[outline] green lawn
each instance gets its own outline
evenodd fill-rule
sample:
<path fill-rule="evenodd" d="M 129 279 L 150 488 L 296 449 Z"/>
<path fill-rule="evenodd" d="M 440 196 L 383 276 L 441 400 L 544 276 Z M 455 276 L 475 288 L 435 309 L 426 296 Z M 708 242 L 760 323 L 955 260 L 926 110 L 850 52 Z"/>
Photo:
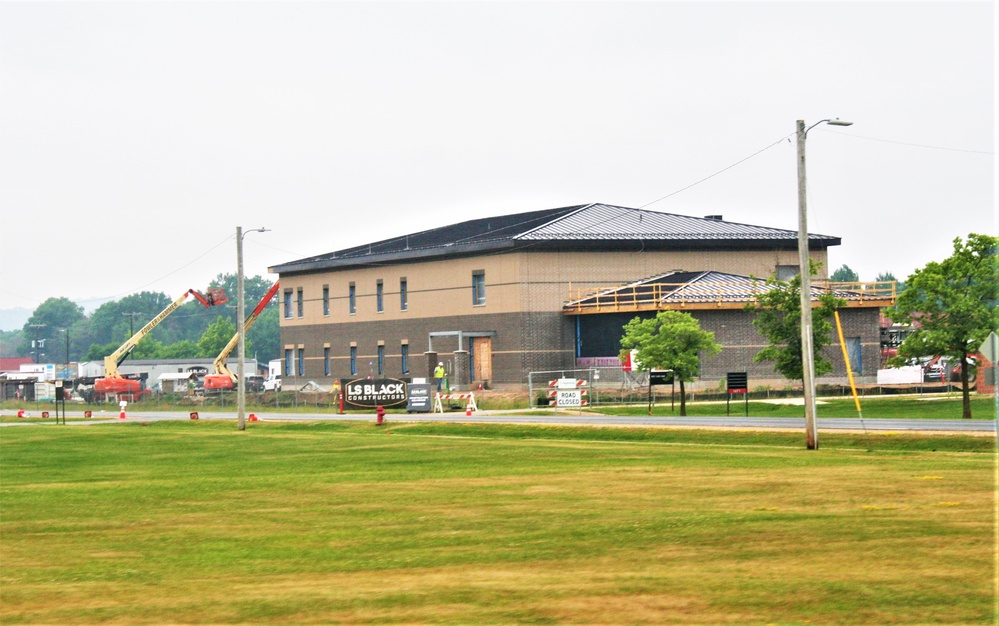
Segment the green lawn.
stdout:
<path fill-rule="evenodd" d="M 870 396 L 860 398 L 863 417 L 873 418 L 962 419 L 962 400 L 959 394 L 896 397 L 886 396 Z M 687 416 L 723 416 L 729 413 L 734 416 L 741 416 L 746 414 L 746 401 L 733 395 L 731 402 L 687 402 Z M 804 417 L 803 405 L 752 400 L 748 404 L 750 417 Z M 853 397 L 832 398 L 817 397 L 817 417 L 854 418 L 859 417 Z M 972 419 L 995 420 L 994 399 L 988 396 L 972 395 Z M 648 415 L 648 404 L 593 408 L 598 412 L 615 415 Z M 653 416 L 679 415 L 679 400 L 672 404 L 667 393 L 665 399 L 661 394 L 652 408 Z"/>
<path fill-rule="evenodd" d="M 819 451 L 804 451 L 799 434 L 432 424 L 258 423 L 239 433 L 232 422 L 181 421 L 66 427 L 19 427 L 0 430 L 0 623 L 561 623 L 644 624 L 659 623 L 832 624 L 995 623 L 995 507 L 997 470 L 994 443 L 989 438 L 827 434 Z"/>

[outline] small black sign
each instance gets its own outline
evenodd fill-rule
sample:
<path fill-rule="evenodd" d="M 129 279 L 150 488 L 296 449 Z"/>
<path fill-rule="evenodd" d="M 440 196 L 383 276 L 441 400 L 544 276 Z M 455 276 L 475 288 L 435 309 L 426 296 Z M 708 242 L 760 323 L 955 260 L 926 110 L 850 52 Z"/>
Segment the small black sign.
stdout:
<path fill-rule="evenodd" d="M 384 407 L 398 406 L 406 403 L 407 397 L 406 389 L 407 385 L 406 381 L 397 379 L 341 379 L 341 387 L 345 404 L 355 408 L 372 408 L 380 405 Z"/>
<path fill-rule="evenodd" d="M 673 384 L 673 371 L 667 370 L 651 370 L 649 376 L 649 385 L 669 385 Z"/>
<path fill-rule="evenodd" d="M 727 390 L 729 394 L 744 394 L 748 393 L 748 374 L 745 372 L 730 372 L 726 374 L 727 384 Z"/>
<path fill-rule="evenodd" d="M 406 410 L 409 412 L 428 412 L 432 411 L 433 407 L 431 398 L 433 386 L 430 384 L 420 384 L 412 383 L 408 385 L 408 398 Z"/>

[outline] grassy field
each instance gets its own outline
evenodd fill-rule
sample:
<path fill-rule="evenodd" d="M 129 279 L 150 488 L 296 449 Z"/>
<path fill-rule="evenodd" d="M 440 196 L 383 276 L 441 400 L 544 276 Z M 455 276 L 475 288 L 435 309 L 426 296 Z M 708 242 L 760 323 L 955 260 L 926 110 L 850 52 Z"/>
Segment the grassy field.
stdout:
<path fill-rule="evenodd" d="M 962 398 L 956 394 L 919 396 L 881 396 L 861 398 L 861 409 L 865 418 L 962 419 Z M 746 404 L 744 400 L 734 397 L 727 407 L 724 402 L 698 403 L 687 403 L 688 416 L 713 416 L 730 414 L 734 416 L 746 415 Z M 756 401 L 748 402 L 750 417 L 803 417 L 804 411 L 802 404 Z M 817 418 L 858 418 L 857 408 L 852 398 L 832 398 L 820 397 L 817 402 Z M 988 396 L 972 395 L 972 419 L 995 420 L 994 399 Z M 648 415 L 648 404 L 622 407 L 596 408 L 599 412 L 620 415 Z M 661 398 L 652 408 L 653 415 L 679 415 L 679 400 L 673 407 L 667 394 L 665 401 Z"/>
<path fill-rule="evenodd" d="M 0 442 L 0 623 L 363 623 L 838 624 L 995 624 L 995 533 L 996 459 L 993 442 L 962 436 L 873 435 L 873 447 L 849 434 L 824 436 L 822 450 L 804 451 L 798 434 L 426 424 L 254 424 L 240 434 L 231 422 L 182 421 L 70 427 L 3 428 Z"/>

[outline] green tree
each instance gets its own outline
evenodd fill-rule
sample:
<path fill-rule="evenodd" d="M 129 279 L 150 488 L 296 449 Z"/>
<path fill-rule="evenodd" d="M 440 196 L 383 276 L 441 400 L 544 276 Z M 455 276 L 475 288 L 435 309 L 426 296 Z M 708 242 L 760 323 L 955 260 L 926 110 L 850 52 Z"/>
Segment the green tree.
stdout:
<path fill-rule="evenodd" d="M 897 295 L 904 291 L 906 284 L 904 281 L 899 281 L 892 272 L 885 272 L 877 275 L 875 279 L 876 282 L 895 282 L 895 294 Z M 891 293 L 886 289 L 878 289 L 879 292 L 883 291 L 887 294 Z"/>
<path fill-rule="evenodd" d="M 198 358 L 208 356 L 203 354 L 197 342 L 186 339 L 172 344 L 163 346 L 158 358 L 165 359 L 177 359 Z"/>
<path fill-rule="evenodd" d="M 236 327 L 233 321 L 227 317 L 219 315 L 213 323 L 208 328 L 198 341 L 199 350 L 205 355 L 213 358 L 218 355 L 236 333 Z"/>
<path fill-rule="evenodd" d="M 902 365 L 920 356 L 945 356 L 957 359 L 960 363 L 963 401 L 963 418 L 971 418 L 970 383 L 971 355 L 975 353 L 988 334 L 999 327 L 999 312 L 995 305 L 999 292 L 999 237 L 971 233 L 965 242 L 955 238 L 953 254 L 942 262 L 931 262 L 908 277 L 906 289 L 887 313 L 895 323 L 911 323 L 914 331 L 905 339 L 891 365 Z"/>
<path fill-rule="evenodd" d="M 67 298 L 59 298 L 49 298 L 37 307 L 23 327 L 22 332 L 22 344 L 21 351 L 26 354 L 32 354 L 31 342 L 36 340 L 43 341 L 45 345 L 44 351 L 49 362 L 64 360 L 65 330 L 86 317 L 83 308 Z"/>
<path fill-rule="evenodd" d="M 795 276 L 787 281 L 781 281 L 772 276 L 765 281 L 765 288 L 757 298 L 757 303 L 747 303 L 746 310 L 754 313 L 753 325 L 770 344 L 758 352 L 754 358 L 754 362 L 770 361 L 774 363 L 774 370 L 790 380 L 803 381 L 803 360 L 801 327 L 800 276 Z M 821 355 L 821 350 L 830 343 L 831 321 L 837 308 L 844 306 L 845 302 L 826 290 L 818 296 L 819 307 L 813 307 L 812 320 L 812 339 L 814 355 L 814 373 L 816 377 L 832 371 L 833 364 Z M 816 266 L 812 265 L 812 274 L 816 274 Z"/>
<path fill-rule="evenodd" d="M 281 354 L 279 315 L 277 304 L 271 303 L 261 313 L 254 324 L 246 333 L 247 345 L 253 345 L 253 352 L 247 351 L 248 356 L 252 354 L 258 361 L 265 364 L 270 360 L 280 358 Z"/>
<path fill-rule="evenodd" d="M 830 281 L 837 282 L 859 282 L 859 275 L 845 264 L 838 269 L 834 271 L 830 277 Z"/>
<path fill-rule="evenodd" d="M 622 357 L 632 349 L 637 349 L 636 358 L 642 366 L 651 369 L 672 370 L 674 379 L 679 380 L 681 395 L 680 414 L 685 417 L 686 413 L 684 382 L 692 381 L 700 372 L 700 353 L 711 356 L 718 353 L 722 349 L 714 340 L 714 333 L 701 329 L 698 321 L 689 314 L 677 311 L 661 311 L 653 318 L 643 319 L 636 317 L 623 326 L 625 333 L 621 340 Z"/>

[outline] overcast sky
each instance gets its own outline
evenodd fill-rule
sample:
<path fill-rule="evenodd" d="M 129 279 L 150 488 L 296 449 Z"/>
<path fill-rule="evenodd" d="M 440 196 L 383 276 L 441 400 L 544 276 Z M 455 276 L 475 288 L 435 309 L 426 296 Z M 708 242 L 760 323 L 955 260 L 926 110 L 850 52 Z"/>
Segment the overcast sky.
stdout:
<path fill-rule="evenodd" d="M 809 231 L 843 238 L 830 252 L 831 270 L 846 263 L 868 281 L 889 270 L 901 279 L 916 268 L 949 255 L 954 237 L 999 231 L 996 197 L 996 2 L 988 2 L 335 2 L 0 2 L 0 309 L 36 306 L 49 297 L 69 297 L 90 308 L 144 289 L 178 295 L 236 269 L 235 228 L 270 228 L 243 239 L 246 275 L 264 275 L 270 265 L 478 217 L 598 202 L 796 230 L 795 119 L 813 123 L 835 116 L 855 123 L 847 129 L 820 125 L 808 134 Z"/>

